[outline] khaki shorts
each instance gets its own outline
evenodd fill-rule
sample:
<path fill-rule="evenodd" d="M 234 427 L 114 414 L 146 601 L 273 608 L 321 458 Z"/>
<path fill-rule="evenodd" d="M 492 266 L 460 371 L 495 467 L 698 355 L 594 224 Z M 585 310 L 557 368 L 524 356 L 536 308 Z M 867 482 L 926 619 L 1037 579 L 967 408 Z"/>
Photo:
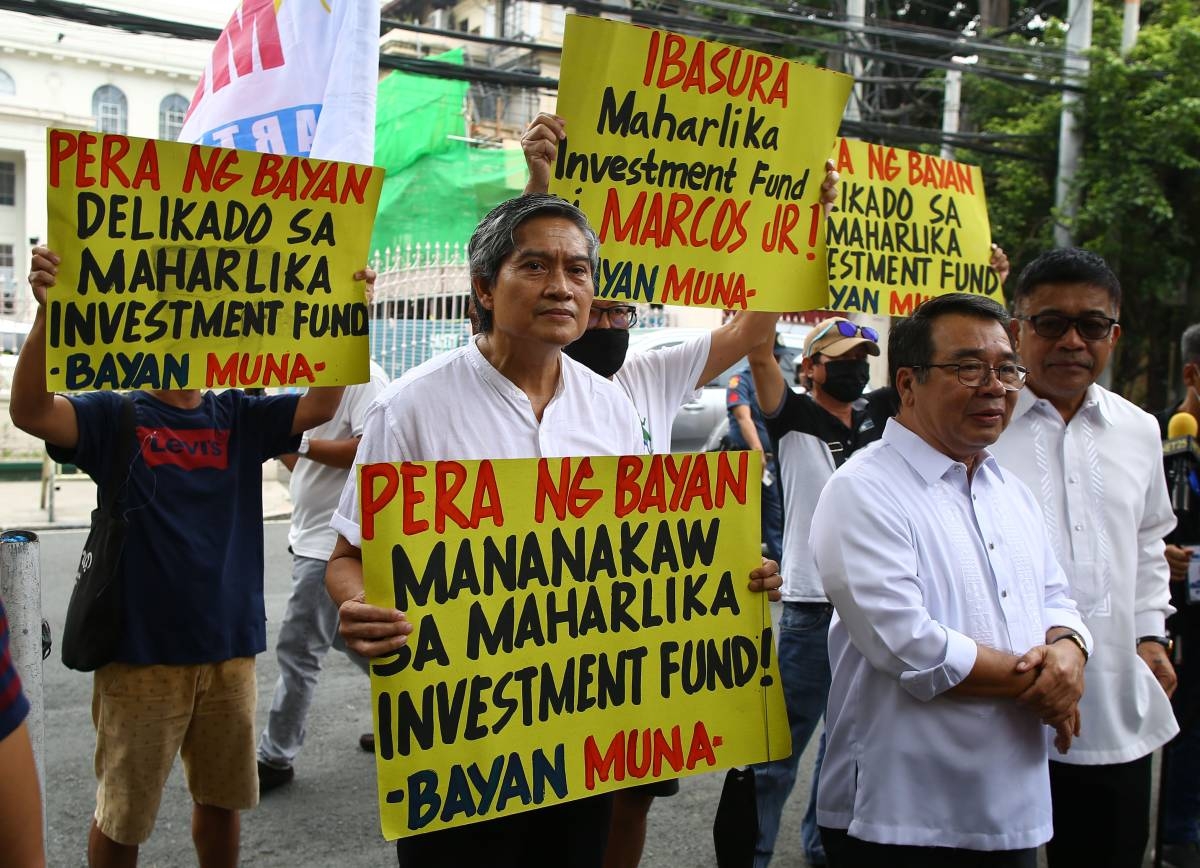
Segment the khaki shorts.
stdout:
<path fill-rule="evenodd" d="M 92 710 L 97 735 L 95 769 L 99 784 L 95 819 L 100 831 L 117 843 L 131 845 L 143 844 L 151 834 L 166 781 L 177 754 L 181 754 L 190 793 L 197 804 L 233 810 L 253 808 L 259 800 L 254 734 L 256 691 L 254 657 L 244 657 L 211 664 L 175 666 L 112 663 L 95 671 Z"/>

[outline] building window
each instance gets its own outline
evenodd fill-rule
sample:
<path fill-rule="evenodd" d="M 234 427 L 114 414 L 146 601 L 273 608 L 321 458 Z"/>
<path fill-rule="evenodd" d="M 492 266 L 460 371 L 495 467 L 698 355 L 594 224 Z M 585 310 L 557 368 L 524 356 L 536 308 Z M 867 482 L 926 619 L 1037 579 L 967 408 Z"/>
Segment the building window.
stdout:
<path fill-rule="evenodd" d="M 127 123 L 128 115 L 127 100 L 123 92 L 117 87 L 110 85 L 106 85 L 97 89 L 93 95 L 93 114 L 97 131 L 107 133 L 113 133 L 123 135 L 127 133 Z"/>
<path fill-rule="evenodd" d="M 0 94 L 7 95 L 11 95 L 15 94 L 15 83 L 11 76 L 5 71 L 0 68 Z"/>
<path fill-rule="evenodd" d="M 176 140 L 182 127 L 189 103 L 186 98 L 178 94 L 171 94 L 164 98 L 160 104 L 159 113 L 159 139 L 171 141 Z"/>
<path fill-rule="evenodd" d="M 12 244 L 0 244 L 0 311 L 11 315 L 15 310 L 18 287 L 15 273 L 14 248 Z"/>
<path fill-rule="evenodd" d="M 0 161 L 0 205 L 12 206 L 16 204 L 16 167 L 14 162 Z"/>

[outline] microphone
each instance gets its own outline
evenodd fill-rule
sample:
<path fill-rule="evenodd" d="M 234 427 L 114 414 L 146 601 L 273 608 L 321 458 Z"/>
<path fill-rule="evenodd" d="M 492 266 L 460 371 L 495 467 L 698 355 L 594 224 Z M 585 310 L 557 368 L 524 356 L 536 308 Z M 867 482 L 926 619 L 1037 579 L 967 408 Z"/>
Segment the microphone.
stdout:
<path fill-rule="evenodd" d="M 1172 509 L 1180 519 L 1192 512 L 1195 494 L 1200 491 L 1200 479 L 1197 475 L 1197 470 L 1200 466 L 1200 447 L 1197 443 L 1196 436 L 1200 428 L 1195 417 L 1185 411 L 1173 414 L 1168 423 L 1168 438 L 1163 444 L 1164 464 Z"/>

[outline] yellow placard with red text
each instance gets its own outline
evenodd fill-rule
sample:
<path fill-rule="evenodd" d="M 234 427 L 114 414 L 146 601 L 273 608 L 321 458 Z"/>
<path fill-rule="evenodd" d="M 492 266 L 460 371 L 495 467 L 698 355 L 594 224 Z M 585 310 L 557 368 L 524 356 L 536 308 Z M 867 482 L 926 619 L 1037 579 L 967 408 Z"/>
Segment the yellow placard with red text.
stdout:
<path fill-rule="evenodd" d="M 359 480 L 363 564 L 367 603 L 403 610 L 415 628 L 400 654 L 372 661 L 372 682 L 380 808 L 384 836 L 392 839 L 486 820 L 660 779 L 670 779 L 788 755 L 791 747 L 765 594 L 749 591 L 749 573 L 759 565 L 761 460 L 758 453 L 721 453 L 361 465 Z"/>
<path fill-rule="evenodd" d="M 47 298 L 47 381 L 51 390 L 120 389 L 189 389 L 224 386 L 339 385 L 368 380 L 368 316 L 363 287 L 352 275 L 365 266 L 383 171 L 374 167 L 90 132 L 52 129 L 47 132 L 49 245 L 61 258 L 56 283 Z"/>
<path fill-rule="evenodd" d="M 601 236 L 601 262 L 596 297 L 626 301 L 735 309 L 786 311 L 823 307 L 828 296 L 825 237 L 820 197 L 824 168 L 852 84 L 849 76 L 744 49 L 617 21 L 568 16 L 556 112 L 566 120 L 566 141 L 560 142 L 549 190 L 580 206 Z"/>
<path fill-rule="evenodd" d="M 978 167 L 926 154 L 849 139 L 840 139 L 835 150 L 835 164 L 840 176 L 840 198 L 828 221 L 830 310 L 906 317 L 925 298 L 953 292 L 969 292 L 989 296 L 1003 305 L 1000 280 L 989 266 L 991 238 L 982 173 Z"/>

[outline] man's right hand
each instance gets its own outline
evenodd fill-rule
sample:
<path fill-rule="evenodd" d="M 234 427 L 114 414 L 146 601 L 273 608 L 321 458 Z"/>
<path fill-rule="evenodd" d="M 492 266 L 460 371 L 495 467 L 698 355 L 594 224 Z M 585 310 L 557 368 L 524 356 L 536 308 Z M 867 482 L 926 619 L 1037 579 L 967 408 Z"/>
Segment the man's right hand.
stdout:
<path fill-rule="evenodd" d="M 1074 738 L 1079 736 L 1081 732 L 1081 717 L 1077 704 L 1066 717 L 1054 726 L 1056 733 L 1054 743 L 1056 748 L 1060 754 L 1064 755 L 1068 753 Z"/>
<path fill-rule="evenodd" d="M 364 602 L 364 594 L 360 593 L 344 602 L 339 606 L 339 631 L 350 650 L 366 658 L 384 657 L 395 653 L 407 642 L 408 636 L 414 629 L 404 613 L 397 610 L 372 606 Z"/>
<path fill-rule="evenodd" d="M 555 115 L 542 112 L 531 121 L 521 139 L 522 148 L 530 175 L 525 191 L 527 193 L 547 193 L 552 169 L 557 157 L 558 144 L 566 137 L 564 119 Z"/>
<path fill-rule="evenodd" d="M 56 284 L 57 268 L 61 261 L 59 256 L 46 247 L 34 247 L 31 265 L 31 269 L 28 279 L 32 289 L 35 299 L 40 306 L 44 306 L 49 288 Z"/>
<path fill-rule="evenodd" d="M 1188 569 L 1192 556 L 1192 550 L 1181 546 L 1169 544 L 1165 546 L 1165 555 L 1168 563 L 1171 582 L 1183 582 L 1187 580 Z"/>

